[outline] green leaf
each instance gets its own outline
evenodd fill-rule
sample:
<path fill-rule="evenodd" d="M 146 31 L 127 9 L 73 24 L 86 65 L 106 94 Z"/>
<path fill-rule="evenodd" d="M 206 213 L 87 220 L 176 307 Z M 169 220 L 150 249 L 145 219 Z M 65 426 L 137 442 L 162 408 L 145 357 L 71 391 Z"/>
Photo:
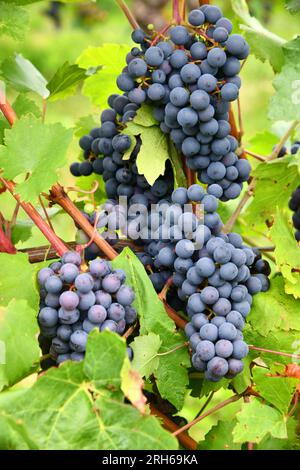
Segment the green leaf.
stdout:
<path fill-rule="evenodd" d="M 23 423 L 19 420 L 7 414 L 3 411 L 0 411 L 0 448 L 8 450 L 37 450 L 37 446 L 31 439 L 28 435 Z"/>
<path fill-rule="evenodd" d="M 40 352 L 36 336 L 39 330 L 36 318 L 37 311 L 30 307 L 25 300 L 13 300 L 5 307 L 1 305 L 0 310 L 0 391 L 5 387 L 13 385 L 36 370 L 38 365 Z"/>
<path fill-rule="evenodd" d="M 22 8 L 17 7 L 14 1 L 12 5 L 0 1 L 0 36 L 9 36 L 16 40 L 22 40 L 25 34 L 28 29 L 29 17 L 27 11 Z"/>
<path fill-rule="evenodd" d="M 290 156 L 265 163 L 259 164 L 252 174 L 256 179 L 254 195 L 244 215 L 246 223 L 254 227 L 261 223 L 272 220 L 276 212 L 277 208 L 286 210 L 291 194 L 299 183 L 299 176 L 296 167 L 290 166 Z"/>
<path fill-rule="evenodd" d="M 268 435 L 257 445 L 257 450 L 300 450 L 300 442 L 299 437 L 297 431 L 298 431 L 297 424 L 296 420 L 292 418 L 288 418 L 287 425 L 288 439 L 278 439 Z"/>
<path fill-rule="evenodd" d="M 178 188 L 179 187 L 187 187 L 187 182 L 185 174 L 182 166 L 182 162 L 181 157 L 177 150 L 176 149 L 175 145 L 169 139 L 169 156 L 171 163 L 173 171 L 174 177 L 174 189 Z"/>
<path fill-rule="evenodd" d="M 137 111 L 136 115 L 133 120 L 134 123 L 144 127 L 158 126 L 158 122 L 154 117 L 153 112 L 153 108 L 152 106 L 143 104 Z"/>
<path fill-rule="evenodd" d="M 168 399 L 178 410 L 182 407 L 188 381 L 188 377 L 186 368 L 190 366 L 190 361 L 187 348 L 183 347 L 174 351 L 172 350 L 178 346 L 182 346 L 185 340 L 184 335 L 176 332 L 174 323 L 168 316 L 162 303 L 159 299 L 147 274 L 143 266 L 136 256 L 132 253 L 130 249 L 125 248 L 119 256 L 113 261 L 113 265 L 126 271 L 128 284 L 132 286 L 136 295 L 135 306 L 138 312 L 140 320 L 140 334 L 145 335 L 152 333 L 159 336 L 162 343 L 159 353 L 168 353 L 159 356 L 159 364 L 155 374 L 157 378 L 157 386 L 162 397 Z M 144 360 L 141 358 L 136 358 L 139 362 Z"/>
<path fill-rule="evenodd" d="M 162 449 L 175 450 L 179 447 L 176 438 L 160 427 L 157 419 L 153 416 L 143 416 L 133 407 L 119 402 L 108 397 L 100 396 L 96 402 L 96 406 L 101 420 L 101 424 L 103 428 L 101 447 L 102 450 L 160 450 Z M 123 436 L 127 434 L 126 440 Z"/>
<path fill-rule="evenodd" d="M 88 338 L 88 349 L 86 359 L 79 363 L 68 361 L 57 368 L 51 368 L 29 389 L 23 393 L 16 396 L 10 393 L 0 394 L 0 409 L 15 420 L 21 421 L 28 434 L 40 449 L 93 450 L 173 449 L 177 449 L 177 440 L 161 427 L 158 420 L 153 416 L 146 416 L 139 413 L 135 408 L 111 397 L 109 387 L 112 377 L 108 372 L 113 366 L 113 376 L 117 377 L 117 371 L 115 365 L 126 360 L 125 343 L 122 339 L 109 332 L 99 333 L 93 332 Z M 96 357 L 99 364 L 95 371 L 90 368 L 95 365 Z M 94 388 L 97 381 L 103 388 Z M 0 427 L 0 442 L 4 440 Z M 104 352 L 106 344 L 110 350 Z M 121 342 L 124 347 L 119 349 Z M 101 366 L 105 372 L 100 372 Z M 85 369 L 89 376 L 84 373 Z"/>
<path fill-rule="evenodd" d="M 300 10 L 300 0 L 286 0 L 286 5 L 285 5 L 287 9 L 290 13 L 295 14 L 299 12 Z"/>
<path fill-rule="evenodd" d="M 284 57 L 282 47 L 286 41 L 282 38 L 263 27 L 261 23 L 255 18 L 250 15 L 246 0 L 231 0 L 233 10 L 238 17 L 244 24 L 240 25 L 240 27 L 244 32 L 247 40 L 251 46 L 251 50 L 257 58 L 264 62 L 268 60 L 273 68 L 276 72 L 280 71 L 284 61 Z"/>
<path fill-rule="evenodd" d="M 35 92 L 45 99 L 49 96 L 49 92 L 46 87 L 47 81 L 38 70 L 30 61 L 26 59 L 20 54 L 16 54 L 14 58 L 5 60 L 1 67 L 1 74 L 3 79 L 8 82 L 17 90 L 22 92 L 26 92 L 31 91 Z"/>
<path fill-rule="evenodd" d="M 273 437 L 283 439 L 287 437 L 286 420 L 277 410 L 261 403 L 257 398 L 251 398 L 250 403 L 243 403 L 241 411 L 236 415 L 238 423 L 236 425 L 233 431 L 234 442 L 238 443 L 248 442 L 259 443 L 269 432 Z"/>
<path fill-rule="evenodd" d="M 26 300 L 30 306 L 37 312 L 39 301 L 39 294 L 36 285 L 36 274 L 37 268 L 28 262 L 28 254 L 19 253 L 13 256 L 5 253 L 0 253 L 0 261 L 2 273 L 6 273 L 0 277 L 0 306 L 7 306 L 12 299 L 19 300 Z M 16 283 L 23 287 L 20 289 L 16 288 Z"/>
<path fill-rule="evenodd" d="M 57 179 L 57 170 L 65 166 L 67 162 L 66 155 L 72 136 L 72 131 L 66 129 L 59 123 L 46 125 L 39 120 L 30 116 L 25 116 L 16 122 L 12 129 L 5 131 L 5 146 L 0 147 L 0 157 L 4 172 L 4 176 L 9 179 L 14 179 L 15 177 L 29 173 L 29 177 L 24 181 L 18 184 L 17 190 L 22 199 L 31 202 L 35 201 L 40 193 L 48 189 Z"/>
<path fill-rule="evenodd" d="M 291 121 L 296 120 L 300 120 L 300 109 L 299 104 L 300 90 L 300 83 L 299 79 L 300 69 L 300 63 L 294 63 L 292 64 L 288 63 L 282 67 L 281 73 L 276 76 L 273 82 L 273 85 L 276 91 L 275 95 L 271 99 L 269 111 L 269 118 L 274 121 L 279 120 Z"/>
<path fill-rule="evenodd" d="M 247 325 L 243 332 L 245 339 L 247 343 L 256 347 L 267 349 L 290 354 L 300 355 L 300 347 L 299 332 L 292 330 L 288 332 L 277 329 L 272 330 L 266 335 L 264 331 L 257 331 L 248 325 Z M 275 355 L 271 353 L 252 350 L 249 352 L 253 359 L 261 357 L 265 364 L 271 367 L 273 366 L 275 361 L 284 364 L 289 364 L 293 359 L 292 357 L 288 357 L 278 354 Z"/>
<path fill-rule="evenodd" d="M 205 437 L 205 441 L 199 445 L 200 450 L 241 450 L 241 444 L 234 443 L 233 440 L 232 432 L 236 424 L 236 420 L 232 420 L 230 421 L 219 421 L 217 425 L 213 426 L 209 433 Z"/>
<path fill-rule="evenodd" d="M 257 133 L 254 137 L 250 139 L 250 144 L 249 149 L 253 152 L 261 155 L 264 156 L 270 155 L 274 146 L 279 143 L 278 142 L 278 136 L 268 131 L 264 131 L 264 132 Z"/>
<path fill-rule="evenodd" d="M 269 333 L 278 329 L 285 331 L 294 330 L 300 331 L 300 317 L 298 313 L 299 309 L 298 301 L 291 296 L 284 293 L 284 281 L 282 276 L 278 275 L 271 279 L 271 286 L 268 292 L 262 293 L 255 296 L 250 314 L 248 320 L 254 329 L 264 336 L 268 336 Z"/>
<path fill-rule="evenodd" d="M 26 94 L 19 94 L 14 102 L 12 106 L 18 117 L 19 118 L 27 114 L 31 114 L 38 118 L 41 117 L 41 110 L 40 110 L 35 102 L 27 97 Z"/>
<path fill-rule="evenodd" d="M 106 388 L 110 390 L 116 390 L 121 388 L 121 372 L 126 355 L 126 343 L 124 339 L 112 332 L 106 331 L 100 334 L 99 331 L 94 330 L 90 333 L 86 353 L 84 364 L 84 372 L 94 383 L 97 388 Z M 101 356 L 101 361 L 98 360 Z"/>
<path fill-rule="evenodd" d="M 97 124 L 97 123 L 94 117 L 95 116 L 90 115 L 88 116 L 84 116 L 79 119 L 75 124 L 74 131 L 74 135 L 78 138 L 79 138 L 85 135 L 89 134 L 90 130 L 98 125 Z"/>
<path fill-rule="evenodd" d="M 295 272 L 294 269 L 296 268 L 300 269 L 300 253 L 299 246 L 294 236 L 293 227 L 290 219 L 284 214 L 277 209 L 275 220 L 270 232 L 271 237 L 275 247 L 274 253 L 277 267 L 283 275 L 285 282 L 284 288 L 286 293 L 293 294 L 295 298 L 300 298 L 300 281 L 299 272 Z"/>
<path fill-rule="evenodd" d="M 281 413 L 285 414 L 288 412 L 290 404 L 296 388 L 298 379 L 294 379 L 286 377 L 271 377 L 271 371 L 267 369 L 259 367 L 254 367 L 252 371 L 253 377 L 255 384 L 257 390 L 261 397 L 262 397 L 277 408 Z"/>
<path fill-rule="evenodd" d="M 125 134 L 129 130 L 129 135 L 140 136 L 142 143 L 136 162 L 140 174 L 144 175 L 150 185 L 153 185 L 157 178 L 165 173 L 165 164 L 169 157 L 167 136 L 163 134 L 160 128 L 156 126 L 146 127 L 137 124 L 133 121 L 128 123 L 127 127 L 124 131 Z"/>
<path fill-rule="evenodd" d="M 81 68 L 76 64 L 70 65 L 67 60 L 56 72 L 55 74 L 49 82 L 47 86 L 50 93 L 49 101 L 54 101 L 59 99 L 63 99 L 69 96 L 74 94 L 78 85 L 84 81 L 87 76 L 85 69 Z"/>
<path fill-rule="evenodd" d="M 31 237 L 32 233 L 32 225 L 29 225 L 25 223 L 23 225 L 22 221 L 21 223 L 17 222 L 12 228 L 11 233 L 11 239 L 13 244 L 15 245 L 19 242 L 24 242 L 28 240 Z"/>
<path fill-rule="evenodd" d="M 121 72 L 125 64 L 125 60 L 126 54 L 130 51 L 131 47 L 127 45 L 111 44 L 105 44 L 100 47 L 89 47 L 85 50 L 83 52 L 77 60 L 78 65 L 88 71 L 93 68 L 96 69 L 96 73 L 88 77 L 85 81 L 82 92 L 85 96 L 89 97 L 94 104 L 103 107 L 107 106 L 107 99 L 111 94 L 119 92 L 116 82 L 117 77 Z"/>
<path fill-rule="evenodd" d="M 132 367 L 137 370 L 143 377 L 148 378 L 153 372 L 157 370 L 159 363 L 159 359 L 158 352 L 161 346 L 161 341 L 159 336 L 153 333 L 147 334 L 149 335 L 137 336 L 131 344 L 134 354 L 134 358 L 132 362 Z"/>

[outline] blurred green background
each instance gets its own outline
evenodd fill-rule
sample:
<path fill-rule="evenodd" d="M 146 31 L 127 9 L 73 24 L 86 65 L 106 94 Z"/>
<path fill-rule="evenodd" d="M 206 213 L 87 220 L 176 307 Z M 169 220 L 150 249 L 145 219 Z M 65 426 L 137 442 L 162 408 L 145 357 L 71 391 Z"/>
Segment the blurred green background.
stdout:
<path fill-rule="evenodd" d="M 25 7 L 30 17 L 30 27 L 24 40 L 18 43 L 1 35 L 0 44 L 0 62 L 17 52 L 21 53 L 35 65 L 47 79 L 51 78 L 59 67 L 66 61 L 74 63 L 83 50 L 90 46 L 100 46 L 105 43 L 131 44 L 131 28 L 115 0 L 99 0 L 95 2 L 63 3 L 59 10 L 59 25 L 49 13 L 51 2 L 41 1 Z M 272 83 L 273 72 L 269 64 L 257 60 L 251 54 L 241 73 L 243 84 L 241 92 L 241 103 L 246 144 L 255 134 L 269 129 L 270 124 L 267 117 L 268 103 L 273 91 Z M 256 17 L 269 30 L 288 40 L 293 38 L 299 31 L 299 15 L 292 16 L 284 9 L 284 0 L 247 0 L 252 15 Z M 97 120 L 101 110 L 92 105 L 79 91 L 76 95 L 61 101 L 50 102 L 47 109 L 46 122 L 60 122 L 68 127 L 74 127 L 79 118 L 93 114 Z M 74 238 L 74 227 L 71 220 L 65 216 L 55 216 L 54 224 L 58 234 L 69 240 Z M 235 32 L 239 32 L 239 26 L 233 15 L 230 0 L 217 0 L 213 2 L 222 8 L 225 14 L 234 21 Z M 25 246 L 46 243 L 41 235 L 34 227 L 33 235 Z M 78 143 L 75 137 L 69 153 L 70 162 L 77 160 L 79 153 Z M 67 167 L 59 180 L 66 185 L 75 185 Z M 153 3 L 165 3 L 162 13 L 165 18 L 169 18 L 171 1 L 153 0 Z M 127 2 L 134 12 L 142 15 L 139 9 L 143 0 L 128 0 Z M 13 210 L 12 202 L 7 198 L 7 213 Z M 31 98 L 35 100 L 42 107 L 41 99 L 32 94 Z M 197 4 L 197 0 L 187 0 L 193 2 Z M 7 90 L 10 97 L 11 90 Z M 24 246 L 21 242 L 18 247 Z"/>

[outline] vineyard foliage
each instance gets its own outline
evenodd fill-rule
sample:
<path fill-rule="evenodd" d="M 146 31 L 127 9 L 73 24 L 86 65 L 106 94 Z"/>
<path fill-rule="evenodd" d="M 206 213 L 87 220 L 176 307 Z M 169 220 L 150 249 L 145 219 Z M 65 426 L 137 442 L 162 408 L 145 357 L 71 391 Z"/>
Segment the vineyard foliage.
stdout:
<path fill-rule="evenodd" d="M 29 262 L 28 247 L 48 244 L 23 209 L 14 215 L 16 202 L 0 182 L 0 228 L 8 233 L 18 251 L 14 254 L 0 253 L 0 449 L 119 449 L 179 449 L 185 446 L 163 426 L 163 421 L 151 413 L 150 402 L 157 406 L 164 401 L 171 411 L 167 413 L 180 426 L 236 395 L 236 400 L 190 427 L 188 433 L 200 450 L 246 449 L 249 442 L 256 450 L 277 449 L 299 449 L 299 426 L 297 422 L 300 369 L 298 365 L 300 352 L 300 247 L 294 236 L 289 199 L 300 183 L 300 151 L 291 155 L 291 143 L 300 139 L 299 73 L 300 69 L 300 36 L 287 40 L 272 33 L 250 13 L 245 0 L 232 0 L 228 14 L 234 22 L 235 32 L 243 35 L 250 44 L 250 53 L 260 61 L 269 63 L 273 76 L 273 95 L 268 108 L 269 128 L 257 128 L 257 135 L 248 142 L 244 135 L 242 147 L 252 167 L 251 176 L 254 188 L 231 229 L 239 233 L 250 247 L 267 247 L 263 255 L 271 264 L 270 289 L 255 296 L 244 330 L 244 337 L 250 349 L 243 372 L 232 380 L 225 378 L 215 384 L 193 369 L 184 333 L 167 314 L 143 266 L 131 247 L 126 247 L 112 263 L 114 269 L 126 271 L 126 281 L 135 291 L 134 305 L 139 317 L 139 335 L 132 340 L 133 360 L 129 361 L 126 351 L 126 339 L 108 331 L 89 333 L 85 358 L 80 362 L 69 361 L 45 371 L 41 370 L 37 315 L 39 310 L 38 271 L 51 263 L 41 259 L 35 263 Z M 102 178 L 94 174 L 76 179 L 68 175 L 68 162 L 79 158 L 78 139 L 98 125 L 100 112 L 106 105 L 109 95 L 119 92 L 115 81 L 125 65 L 125 57 L 133 46 L 129 32 L 127 44 L 107 43 L 85 48 L 75 61 L 63 60 L 52 76 L 44 77 L 35 64 L 20 53 L 20 43 L 30 32 L 30 9 L 35 0 L 0 1 L 0 35 L 13 44 L 13 54 L 1 54 L 0 75 L 0 95 L 5 92 L 18 118 L 12 127 L 1 113 L 0 120 L 0 177 L 15 183 L 14 192 L 22 203 L 30 203 L 46 221 L 44 206 L 58 236 L 68 243 L 75 235 L 72 219 L 57 205 L 49 203 L 49 192 L 56 181 L 70 190 L 69 195 L 79 209 L 89 212 L 107 199 Z M 180 155 L 160 128 L 149 105 L 143 105 L 123 132 L 132 138 L 133 146 L 140 138 L 141 148 L 137 158 L 137 167 L 151 185 L 164 173 L 166 162 L 171 161 L 175 187 L 187 186 L 186 176 Z M 68 126 L 50 118 L 51 106 L 58 102 L 63 113 L 65 100 L 78 96 L 83 104 L 89 99 L 95 114 L 88 115 L 80 108 L 80 119 Z M 218 211 L 226 224 L 248 191 L 246 182 L 239 200 L 220 202 Z M 287 153 L 281 158 L 274 158 L 274 147 L 286 133 Z M 289 0 L 284 5 L 291 15 L 298 15 L 300 2 Z M 129 159 L 132 148 L 123 157 Z M 252 77 L 259 87 L 259 77 Z M 247 60 L 243 71 L 247 75 Z"/>

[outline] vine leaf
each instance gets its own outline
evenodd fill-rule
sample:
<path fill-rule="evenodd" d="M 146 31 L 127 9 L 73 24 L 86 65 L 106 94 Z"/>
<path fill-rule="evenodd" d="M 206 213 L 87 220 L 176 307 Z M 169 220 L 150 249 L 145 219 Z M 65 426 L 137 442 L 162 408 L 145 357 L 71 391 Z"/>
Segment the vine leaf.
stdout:
<path fill-rule="evenodd" d="M 56 72 L 55 74 L 49 82 L 47 86 L 50 93 L 49 101 L 54 101 L 60 99 L 64 99 L 71 95 L 75 92 L 77 86 L 84 81 L 87 77 L 85 69 L 81 68 L 76 64 L 70 64 L 67 60 Z"/>
<path fill-rule="evenodd" d="M 133 368 L 139 371 L 143 377 L 148 378 L 153 372 L 157 370 L 159 363 L 159 358 L 157 355 L 161 346 L 162 342 L 159 336 L 153 333 L 149 333 L 148 335 L 137 336 L 131 344 L 134 353 L 134 357 L 132 363 Z"/>
<path fill-rule="evenodd" d="M 262 397 L 277 408 L 281 413 L 286 414 L 288 411 L 290 404 L 298 383 L 298 379 L 295 379 L 283 377 L 270 377 L 271 373 L 270 370 L 264 368 L 258 367 L 254 367 L 252 371 L 253 377 L 255 384 L 257 390 Z"/>
<path fill-rule="evenodd" d="M 243 332 L 246 342 L 260 348 L 264 348 L 290 354 L 300 355 L 300 348 L 299 331 L 291 330 L 288 333 L 285 331 L 277 329 L 271 331 L 266 335 L 259 332 L 247 325 Z M 258 357 L 262 357 L 263 360 L 269 367 L 273 367 L 275 361 L 282 364 L 290 364 L 293 358 L 280 355 L 275 355 L 270 353 L 253 350 L 249 353 L 252 356 L 253 360 Z"/>
<path fill-rule="evenodd" d="M 16 40 L 23 40 L 24 36 L 28 29 L 29 21 L 29 16 L 25 9 L 17 7 L 14 1 L 14 4 L 8 4 L 4 2 L 0 2 L 0 36 L 6 35 L 11 37 Z"/>
<path fill-rule="evenodd" d="M 207 433 L 205 437 L 205 441 L 199 444 L 199 450 L 241 450 L 241 444 L 235 443 L 233 441 L 232 432 L 236 424 L 236 420 L 234 419 L 229 421 L 220 421 Z"/>
<path fill-rule="evenodd" d="M 0 307 L 0 390 L 16 383 L 37 370 L 38 366 L 40 352 L 36 336 L 38 332 L 38 326 L 36 318 L 36 310 L 29 306 L 25 300 L 18 300 L 12 299 L 8 305 Z"/>
<path fill-rule="evenodd" d="M 93 104 L 103 107 L 107 107 L 107 100 L 110 95 L 119 92 L 116 82 L 116 78 L 121 72 L 125 64 L 125 60 L 126 54 L 130 51 L 131 47 L 129 45 L 111 44 L 105 44 L 100 47 L 89 47 L 83 51 L 77 60 L 79 66 L 87 71 L 88 76 L 83 86 L 82 93 L 89 98 L 90 98 Z"/>
<path fill-rule="evenodd" d="M 275 250 L 274 253 L 277 267 L 283 275 L 285 282 L 285 292 L 289 294 L 293 294 L 295 298 L 300 298 L 300 279 L 299 272 L 295 272 L 294 269 L 296 268 L 300 269 L 300 253 L 298 244 L 295 239 L 291 222 L 286 215 L 278 210 L 277 211 L 274 223 L 270 231 L 270 235 L 275 246 Z"/>
<path fill-rule="evenodd" d="M 175 145 L 169 139 L 169 156 L 173 170 L 174 178 L 174 189 L 178 188 L 179 187 L 187 187 L 187 182 L 185 174 L 182 165 L 182 163 L 180 155 L 176 149 Z"/>
<path fill-rule="evenodd" d="M 257 58 L 264 62 L 268 60 L 276 73 L 281 70 L 284 60 L 282 48 L 286 41 L 282 38 L 263 27 L 261 23 L 255 18 L 250 15 L 248 6 L 245 0 L 231 0 L 233 10 L 238 17 L 244 24 L 240 25 L 240 27 L 245 34 L 247 40 L 251 46 L 251 50 Z"/>
<path fill-rule="evenodd" d="M 89 336 L 86 358 L 80 363 L 68 361 L 57 368 L 51 368 L 29 389 L 17 394 L 10 392 L 0 395 L 0 406 L 1 412 L 15 420 L 21 421 L 27 433 L 39 449 L 65 449 L 70 450 L 83 449 L 96 450 L 171 449 L 177 449 L 178 445 L 175 438 L 162 428 L 158 420 L 153 416 L 143 415 L 135 408 L 123 402 L 124 398 L 119 388 L 115 389 L 120 383 L 120 376 L 117 382 L 116 362 L 121 375 L 119 365 L 127 359 L 125 341 L 113 333 L 93 331 Z M 5 442 L 1 426 L 0 427 L 0 442 Z M 96 359 L 99 365 L 93 371 L 92 364 L 96 366 Z M 96 383 L 102 388 L 95 388 Z"/>
<path fill-rule="evenodd" d="M 286 5 L 285 5 L 287 9 L 290 13 L 295 14 L 299 12 L 300 10 L 300 0 L 286 0 Z"/>
<path fill-rule="evenodd" d="M 26 94 L 20 93 L 17 97 L 12 106 L 18 117 L 19 118 L 27 114 L 31 114 L 38 118 L 39 117 L 41 117 L 41 111 L 35 102 L 29 98 Z"/>
<path fill-rule="evenodd" d="M 270 288 L 268 292 L 258 294 L 254 298 L 252 309 L 248 318 L 253 328 L 264 336 L 268 336 L 269 333 L 278 329 L 285 331 L 294 330 L 300 331 L 300 317 L 297 313 L 299 309 L 298 302 L 291 296 L 287 295 L 284 291 L 284 280 L 281 275 L 277 275 L 272 279 Z"/>
<path fill-rule="evenodd" d="M 11 58 L 4 61 L 1 66 L 1 74 L 3 79 L 11 84 L 15 89 L 19 91 L 24 92 L 32 91 L 38 94 L 45 99 L 49 96 L 49 92 L 46 87 L 47 81 L 39 71 L 30 61 L 26 59 L 20 54 L 16 54 L 14 58 Z"/>
<path fill-rule="evenodd" d="M 0 449 L 19 450 L 38 450 L 37 446 L 28 435 L 26 430 L 23 424 L 17 419 L 11 416 L 6 414 L 2 409 L 0 412 Z"/>
<path fill-rule="evenodd" d="M 184 341 L 183 334 L 176 332 L 174 322 L 168 317 L 163 305 L 159 299 L 147 274 L 142 264 L 129 248 L 125 248 L 122 252 L 113 262 L 114 267 L 125 269 L 127 274 L 127 282 L 132 286 L 135 291 L 136 297 L 134 304 L 139 314 L 140 324 L 140 334 L 145 335 L 152 333 L 159 336 L 161 341 L 160 353 L 168 352 L 179 346 L 183 345 Z M 162 397 L 168 399 L 178 410 L 182 407 L 188 383 L 188 376 L 186 368 L 190 366 L 190 361 L 187 348 L 183 347 L 165 355 L 159 356 L 159 363 L 155 375 L 157 379 L 157 386 Z M 136 357 L 135 361 L 139 364 L 143 364 L 143 358 Z"/>
<path fill-rule="evenodd" d="M 287 430 L 285 417 L 272 407 L 263 404 L 256 398 L 251 398 L 250 403 L 243 403 L 241 411 L 236 415 L 238 423 L 236 425 L 233 431 L 234 442 L 239 443 L 248 442 L 259 443 L 267 434 L 271 434 L 273 437 L 283 439 L 287 438 Z"/>
<path fill-rule="evenodd" d="M 89 336 L 86 352 L 86 357 L 84 363 L 84 372 L 94 383 L 97 388 L 106 388 L 112 391 L 120 390 L 121 384 L 121 372 L 126 355 L 126 345 L 125 340 L 109 331 L 105 331 L 102 335 L 99 336 L 99 332 L 95 329 Z M 109 367 L 103 367 L 103 363 L 109 364 Z M 111 362 L 111 358 L 115 353 L 115 359 Z M 99 361 L 99 357 L 101 357 L 101 361 Z"/>
<path fill-rule="evenodd" d="M 163 133 L 158 126 L 145 127 L 139 124 L 136 124 L 134 120 L 128 123 L 124 133 L 128 131 L 130 136 L 140 136 L 142 143 L 136 162 L 139 173 L 144 175 L 149 184 L 152 186 L 159 176 L 164 174 L 165 170 L 165 164 L 169 157 L 167 137 Z M 129 159 L 130 155 L 127 154 Z"/>
<path fill-rule="evenodd" d="M 276 93 L 271 99 L 269 110 L 269 118 L 275 121 L 280 120 L 289 121 L 300 120 L 300 113 L 299 109 L 300 97 L 300 83 L 299 79 L 300 67 L 300 38 L 298 37 L 286 43 L 283 48 L 285 62 L 279 74 L 275 76 L 273 83 Z"/>
<path fill-rule="evenodd" d="M 144 382 L 141 377 L 138 371 L 134 370 L 128 358 L 127 360 L 124 361 L 123 367 L 121 373 L 121 380 L 122 378 L 121 388 L 125 396 L 140 413 L 145 414 L 146 412 L 146 406 L 147 400 L 143 393 Z"/>
<path fill-rule="evenodd" d="M 22 200 L 34 202 L 40 193 L 48 189 L 57 179 L 57 169 L 64 167 L 67 163 L 66 153 L 72 137 L 72 131 L 66 129 L 59 123 L 46 125 L 39 120 L 31 116 L 25 116 L 16 122 L 13 128 L 5 131 L 5 146 L 0 146 L 0 156 L 1 162 L 4 172 L 4 176 L 8 179 L 14 179 L 15 177 L 29 173 L 29 177 L 25 180 L 19 183 L 17 190 Z"/>

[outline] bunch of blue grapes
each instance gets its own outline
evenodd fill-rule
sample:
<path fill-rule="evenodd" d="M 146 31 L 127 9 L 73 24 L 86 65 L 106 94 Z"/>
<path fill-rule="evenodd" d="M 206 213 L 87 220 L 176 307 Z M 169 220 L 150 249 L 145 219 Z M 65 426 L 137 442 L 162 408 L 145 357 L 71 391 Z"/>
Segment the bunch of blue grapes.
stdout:
<path fill-rule="evenodd" d="M 68 360 L 80 361 L 84 358 L 88 335 L 95 328 L 101 331 L 109 330 L 122 336 L 128 326 L 133 324 L 137 318 L 137 313 L 132 304 L 135 298 L 134 290 L 125 283 L 126 275 L 124 271 L 119 269 L 114 270 L 109 262 L 99 258 L 90 262 L 89 266 L 82 266 L 81 256 L 76 252 L 69 252 L 65 253 L 60 261 L 52 262 L 50 266 L 40 270 L 38 274 L 38 281 L 40 288 L 40 310 L 38 316 L 38 320 L 40 327 L 40 336 L 39 340 L 44 354 L 48 354 L 58 364 Z M 127 350 L 130 360 L 132 357 L 132 351 L 129 346 Z"/>
<path fill-rule="evenodd" d="M 224 234 L 220 232 L 207 238 L 202 248 L 197 252 L 188 252 L 185 248 L 178 250 L 178 258 L 173 279 L 178 288 L 178 296 L 186 302 L 186 311 L 190 320 L 185 329 L 192 351 L 192 363 L 195 369 L 205 373 L 205 377 L 211 381 L 220 381 L 223 377 L 233 378 L 243 370 L 243 364 L 242 359 L 248 355 L 248 345 L 244 342 L 242 332 L 246 318 L 250 312 L 254 295 L 268 290 L 270 269 L 268 263 L 262 260 L 260 253 L 256 253 L 252 248 L 245 246 L 241 237 L 237 233 Z"/>
<path fill-rule="evenodd" d="M 243 340 L 242 332 L 246 318 L 250 312 L 253 296 L 258 293 L 268 291 L 270 267 L 262 258 L 260 251 L 244 245 L 242 238 L 237 233 L 224 234 L 222 230 L 223 224 L 217 212 L 218 202 L 216 197 L 205 192 L 201 186 L 195 184 L 188 188 L 177 188 L 173 193 L 170 201 L 163 200 L 151 214 L 151 223 L 148 228 L 152 228 L 151 239 L 144 245 L 144 252 L 138 254 L 143 264 L 151 270 L 150 278 L 157 292 L 162 290 L 167 280 L 172 279 L 173 286 L 166 300 L 175 308 L 186 312 L 190 320 L 185 329 L 192 351 L 192 364 L 197 370 L 204 372 L 207 380 L 218 381 L 223 377 L 232 378 L 243 370 L 243 358 L 248 354 L 248 346 Z M 192 210 L 185 210 L 187 204 L 191 204 Z M 198 207 L 203 212 L 197 214 Z M 157 222 L 157 227 L 153 226 L 153 222 Z"/>
<path fill-rule="evenodd" d="M 229 19 L 223 17 L 220 9 L 215 6 L 206 5 L 192 11 L 189 15 L 189 26 L 173 26 L 169 32 L 169 39 L 145 47 L 146 34 L 139 29 L 133 33 L 133 40 L 143 47 L 133 49 L 127 61 L 127 65 L 117 80 L 118 86 L 128 97 L 130 101 L 138 105 L 149 103 L 154 105 L 154 115 L 159 122 L 162 131 L 169 134 L 176 147 L 184 154 L 188 167 L 197 172 L 198 178 L 202 183 L 214 186 L 214 195 L 224 201 L 238 197 L 241 191 L 243 182 L 248 180 L 251 168 L 247 160 L 239 159 L 237 155 L 238 142 L 230 133 L 229 113 L 230 103 L 238 98 L 241 81 L 238 75 L 241 67 L 241 61 L 248 57 L 249 47 L 244 38 L 237 34 L 232 34 L 232 25 Z"/>

